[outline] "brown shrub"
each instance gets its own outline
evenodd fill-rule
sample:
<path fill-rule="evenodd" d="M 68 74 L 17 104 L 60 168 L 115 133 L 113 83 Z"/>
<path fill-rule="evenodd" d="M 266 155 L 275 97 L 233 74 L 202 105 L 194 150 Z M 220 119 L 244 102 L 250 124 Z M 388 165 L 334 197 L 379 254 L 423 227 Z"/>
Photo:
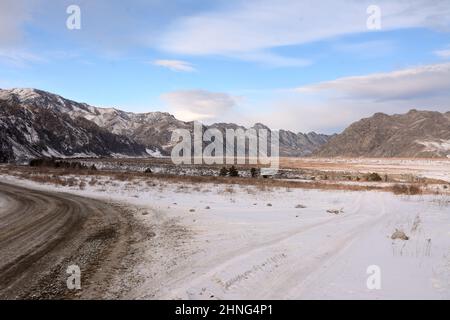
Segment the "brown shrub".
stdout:
<path fill-rule="evenodd" d="M 377 173 L 373 172 L 374 173 L 367 174 L 365 177 L 366 180 L 368 181 L 375 182 L 382 181 L 382 180 L 381 176 Z"/>
<path fill-rule="evenodd" d="M 396 229 L 394 233 L 392 234 L 391 239 L 396 240 L 396 239 L 405 240 L 405 241 L 410 239 L 409 238 L 402 230 L 400 230 Z"/>
<path fill-rule="evenodd" d="M 422 190 L 420 186 L 416 185 L 396 184 L 392 187 L 392 192 L 393 190 L 394 194 L 400 195 L 398 194 L 415 195 L 422 194 Z"/>
<path fill-rule="evenodd" d="M 410 185 L 409 188 L 409 194 L 411 195 L 415 195 L 422 194 L 422 188 L 417 185 Z"/>

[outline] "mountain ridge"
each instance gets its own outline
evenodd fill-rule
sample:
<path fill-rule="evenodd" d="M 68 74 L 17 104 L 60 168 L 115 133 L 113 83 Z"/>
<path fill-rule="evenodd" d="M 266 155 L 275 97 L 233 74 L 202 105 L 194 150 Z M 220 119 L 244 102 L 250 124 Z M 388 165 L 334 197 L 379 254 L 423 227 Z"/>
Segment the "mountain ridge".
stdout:
<path fill-rule="evenodd" d="M 389 115 L 384 113 L 376 113 L 370 117 L 364 118 L 353 123 L 341 133 L 333 137 L 319 149 L 313 153 L 314 156 L 325 157 L 334 157 L 338 156 L 353 157 L 448 157 L 450 153 L 450 112 L 422 111 L 412 109 L 406 113 Z"/>
<path fill-rule="evenodd" d="M 101 108 L 67 99 L 55 94 L 41 90 L 17 88 L 8 90 L 0 90 L 0 162 L 51 156 L 65 157 L 88 156 L 114 156 L 143 157 L 169 155 L 175 143 L 170 140 L 174 129 L 186 129 L 193 133 L 193 122 L 185 122 L 166 112 L 156 112 L 136 113 L 123 111 L 118 108 Z M 413 109 L 405 114 L 396 114 L 390 115 L 379 112 L 351 124 L 342 133 L 330 136 L 313 132 L 304 133 L 279 129 L 280 145 L 280 156 L 295 157 L 304 156 L 335 157 L 450 157 L 450 112 L 422 111 Z M 232 123 L 214 123 L 203 128 L 217 128 L 224 134 L 226 129 L 248 129 L 243 126 Z M 262 123 L 256 123 L 250 128 L 259 129 L 270 129 Z"/>
<path fill-rule="evenodd" d="M 101 129 L 107 131 L 110 135 L 103 137 L 108 141 L 115 138 L 123 143 L 118 151 L 113 147 L 108 151 L 90 147 L 88 142 L 83 147 L 77 146 L 78 153 L 95 156 L 110 156 L 114 154 L 120 154 L 126 156 L 140 156 L 169 155 L 174 144 L 171 140 L 172 130 L 181 129 L 193 130 L 193 122 L 185 122 L 166 112 L 158 112 L 136 113 L 123 111 L 117 108 L 102 108 L 93 106 L 86 103 L 80 103 L 46 91 L 30 88 L 17 88 L 6 90 L 0 89 L 0 102 L 4 105 L 15 106 L 34 113 L 44 109 L 55 117 L 59 115 L 61 119 L 65 119 L 68 128 L 74 127 L 74 122 L 80 123 L 83 118 L 84 134 L 88 131 L 89 127 L 96 132 Z M 305 156 L 311 154 L 330 138 L 329 136 L 312 132 L 306 134 L 280 130 L 280 156 Z M 2 152 L 9 155 L 4 159 L 26 158 L 28 152 L 29 157 L 48 156 L 45 146 L 37 147 L 27 139 L 28 146 L 20 152 L 15 152 L 20 144 L 18 140 L 24 143 L 24 138 L 29 132 L 23 128 L 22 136 L 16 131 L 12 142 L 10 137 L 2 140 Z M 52 150 L 60 156 L 73 156 L 77 154 L 69 146 L 57 147 L 54 140 Z M 9 118 L 15 116 L 4 112 L 8 108 L 2 107 L 0 114 L 0 130 L 6 134 L 9 129 L 1 118 Z M 204 128 L 217 128 L 224 132 L 227 127 L 247 129 L 237 124 L 214 123 Z M 33 123 L 29 118 L 24 128 L 32 127 Z M 253 127 L 268 127 L 257 122 Z M 50 143 L 45 138 L 40 144 Z M 37 131 L 45 130 L 41 125 Z M 58 130 L 65 131 L 60 125 Z M 126 149 L 124 144 L 129 145 Z M 72 131 L 73 136 L 77 135 Z"/>

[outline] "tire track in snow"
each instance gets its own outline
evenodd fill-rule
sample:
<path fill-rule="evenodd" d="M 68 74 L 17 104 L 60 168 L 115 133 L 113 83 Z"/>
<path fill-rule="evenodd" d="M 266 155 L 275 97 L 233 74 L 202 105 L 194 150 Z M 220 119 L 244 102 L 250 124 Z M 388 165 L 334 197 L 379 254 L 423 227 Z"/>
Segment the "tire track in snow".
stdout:
<path fill-rule="evenodd" d="M 189 298 L 199 298 L 198 293 L 212 284 L 211 292 L 216 292 L 219 297 L 223 294 L 228 297 L 235 298 L 243 297 L 252 299 L 273 298 L 285 298 L 290 295 L 285 292 L 279 294 L 280 290 L 274 290 L 275 287 L 285 288 L 294 283 L 298 283 L 300 278 L 303 280 L 320 266 L 346 248 L 365 228 L 369 228 L 384 215 L 384 206 L 377 214 L 368 214 L 362 209 L 370 207 L 373 199 L 366 199 L 365 194 L 359 194 L 357 199 L 354 203 L 354 207 L 341 216 L 334 216 L 322 221 L 298 228 L 285 234 L 278 235 L 257 245 L 234 251 L 221 257 L 221 261 L 210 268 L 200 276 L 187 279 L 174 279 L 171 285 L 179 288 L 171 291 L 169 297 L 181 297 L 187 294 Z M 308 234 L 320 234 L 333 229 L 342 229 L 338 239 L 333 238 L 333 244 L 327 243 L 327 239 L 316 239 L 315 242 L 326 244 L 319 246 L 310 242 L 311 250 L 305 251 L 299 255 L 292 248 L 293 243 L 299 243 L 308 238 Z M 298 268 L 298 256 L 314 257 L 302 268 Z M 265 280 L 267 284 L 261 285 Z M 305 243 L 305 248 L 309 245 Z"/>

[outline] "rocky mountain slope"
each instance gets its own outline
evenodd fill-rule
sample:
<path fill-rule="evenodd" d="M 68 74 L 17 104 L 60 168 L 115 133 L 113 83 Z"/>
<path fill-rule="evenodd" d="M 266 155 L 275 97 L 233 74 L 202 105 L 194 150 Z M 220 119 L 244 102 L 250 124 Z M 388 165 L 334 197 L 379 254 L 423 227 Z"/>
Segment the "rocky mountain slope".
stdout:
<path fill-rule="evenodd" d="M 32 158 L 42 156 L 138 156 L 150 156 L 169 155 L 174 144 L 170 141 L 174 129 L 184 129 L 193 130 L 193 123 L 180 121 L 170 114 L 162 112 L 136 113 L 126 112 L 113 108 L 99 108 L 83 103 L 79 103 L 48 92 L 35 89 L 13 89 L 9 90 L 0 90 L 0 161 L 6 161 Z M 329 140 L 329 136 L 313 133 L 303 134 L 280 130 L 280 155 L 285 156 L 302 156 L 309 155 Z M 214 127 L 224 132 L 226 128 L 246 128 L 233 124 L 220 124 L 212 125 L 206 128 Z M 254 128 L 264 125 L 258 124 Z"/>
<path fill-rule="evenodd" d="M 450 112 L 443 113 L 428 111 L 422 111 L 412 110 L 405 114 L 388 115 L 382 113 L 378 113 L 369 118 L 366 118 L 352 124 L 342 133 L 334 137 L 320 149 L 313 154 L 316 156 L 332 157 L 336 156 L 361 157 L 445 157 L 450 155 Z"/>
<path fill-rule="evenodd" d="M 146 155 L 145 148 L 126 137 L 113 134 L 106 130 L 83 118 L 72 118 L 67 115 L 59 113 L 51 109 L 45 109 L 34 106 L 23 107 L 13 103 L 0 100 L 0 163 L 13 160 L 18 161 L 44 156 L 51 157 L 112 156 L 116 154 L 127 156 Z"/>

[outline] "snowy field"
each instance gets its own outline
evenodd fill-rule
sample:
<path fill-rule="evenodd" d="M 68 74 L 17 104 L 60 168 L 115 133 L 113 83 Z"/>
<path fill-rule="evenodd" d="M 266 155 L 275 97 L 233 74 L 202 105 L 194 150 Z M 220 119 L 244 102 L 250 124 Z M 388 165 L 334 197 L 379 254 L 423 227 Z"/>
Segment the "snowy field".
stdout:
<path fill-rule="evenodd" d="M 294 168 L 315 169 L 327 171 L 367 172 L 377 172 L 381 174 L 406 174 L 421 177 L 441 180 L 450 182 L 450 158 L 421 159 L 405 158 L 281 158 L 281 166 L 287 168 Z"/>
<path fill-rule="evenodd" d="M 435 299 L 450 299 L 450 197 L 445 195 L 398 196 L 387 192 L 369 192 L 331 191 L 204 184 L 169 183 L 155 179 L 123 181 L 112 180 L 107 177 L 73 177 L 86 183 L 82 186 L 65 187 L 22 180 L 3 174 L 2 181 L 38 189 L 63 191 L 108 201 L 125 203 L 136 208 L 135 216 L 154 236 L 139 243 L 136 248 L 140 252 L 137 266 L 127 271 L 132 277 L 132 288 L 123 298 L 154 299 Z M 368 289 L 367 282 L 369 278 L 368 269 L 374 266 L 379 270 L 380 289 Z M 403 231 L 410 240 L 390 239 L 396 229 Z"/>

